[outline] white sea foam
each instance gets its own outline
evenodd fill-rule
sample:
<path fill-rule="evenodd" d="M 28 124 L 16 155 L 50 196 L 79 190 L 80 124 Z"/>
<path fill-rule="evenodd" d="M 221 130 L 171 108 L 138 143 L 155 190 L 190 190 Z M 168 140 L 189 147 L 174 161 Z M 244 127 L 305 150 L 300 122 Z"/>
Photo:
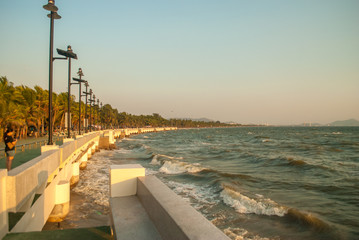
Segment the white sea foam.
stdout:
<path fill-rule="evenodd" d="M 161 163 L 158 159 L 158 155 L 154 155 L 154 157 L 153 157 L 151 162 L 149 163 L 152 165 L 160 165 Z"/>
<path fill-rule="evenodd" d="M 181 183 L 173 181 L 170 181 L 166 183 L 176 194 L 180 195 L 186 200 L 192 203 L 194 207 L 198 210 L 199 210 L 204 207 L 207 207 L 215 205 L 219 203 L 219 199 L 215 199 L 215 196 L 212 191 L 211 187 L 207 186 L 199 186 L 194 184 L 188 183 Z"/>
<path fill-rule="evenodd" d="M 115 149 L 114 151 L 118 153 L 124 154 L 128 154 L 133 152 L 133 150 L 130 150 L 121 148 L 119 149 Z"/>
<path fill-rule="evenodd" d="M 160 157 L 167 158 L 172 160 L 175 159 L 181 160 L 184 158 L 182 157 L 175 157 L 162 154 L 156 154 Z"/>
<path fill-rule="evenodd" d="M 155 175 L 159 172 L 158 171 L 148 168 L 146 168 L 145 171 L 145 175 L 147 176 L 151 175 Z"/>
<path fill-rule="evenodd" d="M 91 198 L 94 203 L 107 207 L 109 206 L 109 173 L 108 168 L 111 163 L 108 157 L 109 151 L 103 151 L 100 153 L 95 155 L 87 162 L 87 166 L 85 171 L 80 171 L 80 180 L 77 186 L 72 191 L 83 194 L 88 197 Z"/>
<path fill-rule="evenodd" d="M 332 132 L 333 135 L 342 135 L 342 132 Z"/>
<path fill-rule="evenodd" d="M 202 168 L 198 163 L 191 164 L 183 162 L 177 161 L 173 162 L 169 161 L 165 161 L 161 168 L 159 170 L 160 172 L 168 174 L 179 174 L 187 172 L 190 173 L 196 173 L 201 171 L 205 169 L 206 168 Z"/>
<path fill-rule="evenodd" d="M 224 190 L 220 194 L 225 204 L 226 204 L 236 209 L 237 212 L 247 214 L 252 213 L 260 215 L 272 215 L 283 216 L 287 213 L 287 209 L 285 207 L 281 206 L 272 200 L 267 198 L 252 199 L 246 196 L 241 194 L 241 193 L 230 188 L 224 187 Z"/>
<path fill-rule="evenodd" d="M 234 228 L 228 227 L 230 228 L 224 229 L 224 233 L 230 238 L 234 240 L 271 240 L 268 238 L 263 238 L 257 235 L 254 235 L 250 233 L 246 230 L 242 228 Z"/>

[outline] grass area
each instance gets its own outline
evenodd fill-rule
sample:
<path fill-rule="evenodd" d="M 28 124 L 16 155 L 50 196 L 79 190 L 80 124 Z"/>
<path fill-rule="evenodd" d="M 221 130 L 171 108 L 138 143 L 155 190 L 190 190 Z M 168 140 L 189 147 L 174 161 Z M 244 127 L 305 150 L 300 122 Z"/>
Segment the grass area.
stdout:
<path fill-rule="evenodd" d="M 103 226 L 101 227 L 87 228 L 67 229 L 61 230 L 43 231 L 39 232 L 17 233 L 11 233 L 6 235 L 2 240 L 27 240 L 31 239 L 42 240 L 55 240 L 59 239 L 74 240 L 82 239 L 91 240 L 101 240 L 101 239 L 105 240 L 114 239 L 111 235 L 111 228 L 108 226 Z"/>

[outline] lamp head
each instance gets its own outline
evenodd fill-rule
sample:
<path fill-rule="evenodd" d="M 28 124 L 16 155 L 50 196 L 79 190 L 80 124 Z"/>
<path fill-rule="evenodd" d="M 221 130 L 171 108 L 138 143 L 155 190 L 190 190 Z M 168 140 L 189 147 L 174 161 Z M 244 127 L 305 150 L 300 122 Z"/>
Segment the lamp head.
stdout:
<path fill-rule="evenodd" d="M 48 4 L 44 5 L 43 4 L 43 8 L 49 11 L 53 12 L 57 12 L 58 10 L 58 9 L 55 5 L 54 6 L 55 2 L 54 0 L 48 0 Z"/>
<path fill-rule="evenodd" d="M 53 19 L 61 19 L 61 16 L 56 13 L 58 12 L 52 12 L 52 15 Z M 51 19 L 51 14 L 46 15 Z"/>
<path fill-rule="evenodd" d="M 76 73 L 80 76 L 84 76 L 83 71 L 82 73 L 82 68 L 79 68 L 78 73 Z"/>

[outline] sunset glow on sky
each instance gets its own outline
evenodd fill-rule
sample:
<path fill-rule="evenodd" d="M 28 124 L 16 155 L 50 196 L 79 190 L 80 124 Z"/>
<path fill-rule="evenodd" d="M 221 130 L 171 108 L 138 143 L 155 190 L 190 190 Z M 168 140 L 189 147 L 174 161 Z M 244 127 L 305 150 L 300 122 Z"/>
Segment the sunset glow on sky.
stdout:
<path fill-rule="evenodd" d="M 158 113 L 166 118 L 196 118 L 205 117 L 215 120 L 245 123 L 294 124 L 306 122 L 328 123 L 333 121 L 359 117 L 359 1 L 355 0 L 277 0 L 269 1 L 259 0 L 249 1 L 237 0 L 219 1 L 207 0 L 143 1 L 113 1 L 57 0 L 58 13 L 63 18 L 55 21 L 55 34 L 54 47 L 66 50 L 68 44 L 79 57 L 72 64 L 74 78 L 79 67 L 83 69 L 85 76 L 97 97 L 104 103 L 108 103 L 119 110 L 134 114 L 147 114 Z M 48 90 L 49 20 L 47 11 L 42 8 L 48 1 L 0 0 L 0 76 L 5 76 L 16 85 L 39 86 Z M 67 92 L 67 61 L 56 60 L 54 64 L 54 92 Z M 77 85 L 73 91 L 77 99 Z"/>

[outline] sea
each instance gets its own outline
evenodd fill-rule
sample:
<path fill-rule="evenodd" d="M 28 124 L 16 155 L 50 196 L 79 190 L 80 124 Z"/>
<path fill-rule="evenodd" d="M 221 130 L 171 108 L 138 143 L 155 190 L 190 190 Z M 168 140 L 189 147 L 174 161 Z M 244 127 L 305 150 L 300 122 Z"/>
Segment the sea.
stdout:
<path fill-rule="evenodd" d="M 79 185 L 72 190 L 82 199 L 87 199 L 86 204 L 80 207 L 75 215 L 80 219 L 93 218 L 97 215 L 108 216 L 109 198 L 109 166 L 116 164 L 140 164 L 146 168 L 146 175 L 155 175 L 177 194 L 184 198 L 192 206 L 227 235 L 231 239 L 267 240 L 272 239 L 359 239 L 359 127 L 238 127 L 232 128 L 181 129 L 175 131 L 141 134 L 117 141 L 117 150 L 108 151 L 102 150 L 94 155 L 88 162 L 87 169 L 81 172 Z"/>

